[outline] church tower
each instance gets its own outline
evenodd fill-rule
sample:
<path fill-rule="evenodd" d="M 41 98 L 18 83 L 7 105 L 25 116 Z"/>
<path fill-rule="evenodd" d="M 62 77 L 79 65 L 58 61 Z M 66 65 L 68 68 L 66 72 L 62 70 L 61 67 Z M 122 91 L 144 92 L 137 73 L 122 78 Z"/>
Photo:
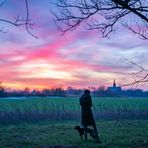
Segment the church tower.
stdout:
<path fill-rule="evenodd" d="M 116 82 L 114 78 L 113 85 L 110 87 L 108 87 L 108 92 L 109 90 L 110 95 L 115 96 L 122 96 L 122 91 L 121 87 L 116 85 Z"/>
<path fill-rule="evenodd" d="M 113 87 L 116 87 L 116 83 L 114 78 Z"/>

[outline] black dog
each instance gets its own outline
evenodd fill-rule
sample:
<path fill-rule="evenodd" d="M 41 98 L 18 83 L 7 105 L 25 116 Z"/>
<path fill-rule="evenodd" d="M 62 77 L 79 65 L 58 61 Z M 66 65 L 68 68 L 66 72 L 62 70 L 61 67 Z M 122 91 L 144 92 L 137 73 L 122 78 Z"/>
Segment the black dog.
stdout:
<path fill-rule="evenodd" d="M 82 128 L 79 126 L 75 126 L 75 130 L 77 130 L 82 140 L 84 133 L 84 128 Z M 87 131 L 94 140 L 95 138 L 94 130 L 89 128 L 87 128 Z"/>

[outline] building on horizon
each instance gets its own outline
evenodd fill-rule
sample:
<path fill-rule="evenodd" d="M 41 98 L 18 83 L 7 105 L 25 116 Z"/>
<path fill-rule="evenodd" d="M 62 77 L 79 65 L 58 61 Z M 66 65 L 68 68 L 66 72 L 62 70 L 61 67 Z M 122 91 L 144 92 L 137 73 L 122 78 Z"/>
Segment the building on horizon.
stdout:
<path fill-rule="evenodd" d="M 111 96 L 122 96 L 122 88 L 121 87 L 116 85 L 115 79 L 114 78 L 113 85 L 113 86 L 107 88 L 107 90 Z"/>

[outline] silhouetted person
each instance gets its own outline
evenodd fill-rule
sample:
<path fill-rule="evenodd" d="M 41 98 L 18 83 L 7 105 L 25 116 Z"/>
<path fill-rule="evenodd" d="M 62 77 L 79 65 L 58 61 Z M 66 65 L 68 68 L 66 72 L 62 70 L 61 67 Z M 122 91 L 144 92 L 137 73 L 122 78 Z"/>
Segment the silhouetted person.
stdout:
<path fill-rule="evenodd" d="M 84 94 L 79 98 L 79 100 L 81 107 L 81 123 L 84 128 L 84 136 L 86 141 L 87 139 L 87 126 L 93 126 L 94 130 L 94 137 L 95 141 L 99 142 L 100 144 L 101 142 L 99 138 L 97 129 L 93 115 L 91 108 L 92 106 L 92 100 L 90 95 L 90 91 L 88 90 L 84 90 Z"/>

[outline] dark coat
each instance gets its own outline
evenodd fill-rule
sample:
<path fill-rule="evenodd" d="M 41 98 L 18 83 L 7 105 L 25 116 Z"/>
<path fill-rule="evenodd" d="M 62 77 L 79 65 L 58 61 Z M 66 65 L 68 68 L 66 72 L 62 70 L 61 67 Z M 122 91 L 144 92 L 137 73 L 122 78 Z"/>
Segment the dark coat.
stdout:
<path fill-rule="evenodd" d="M 90 94 L 86 94 L 84 93 L 79 99 L 79 100 L 81 107 L 81 124 L 84 126 L 90 126 L 93 125 L 91 126 L 95 125 L 95 123 L 93 115 L 91 108 L 92 106 L 92 102 Z"/>

